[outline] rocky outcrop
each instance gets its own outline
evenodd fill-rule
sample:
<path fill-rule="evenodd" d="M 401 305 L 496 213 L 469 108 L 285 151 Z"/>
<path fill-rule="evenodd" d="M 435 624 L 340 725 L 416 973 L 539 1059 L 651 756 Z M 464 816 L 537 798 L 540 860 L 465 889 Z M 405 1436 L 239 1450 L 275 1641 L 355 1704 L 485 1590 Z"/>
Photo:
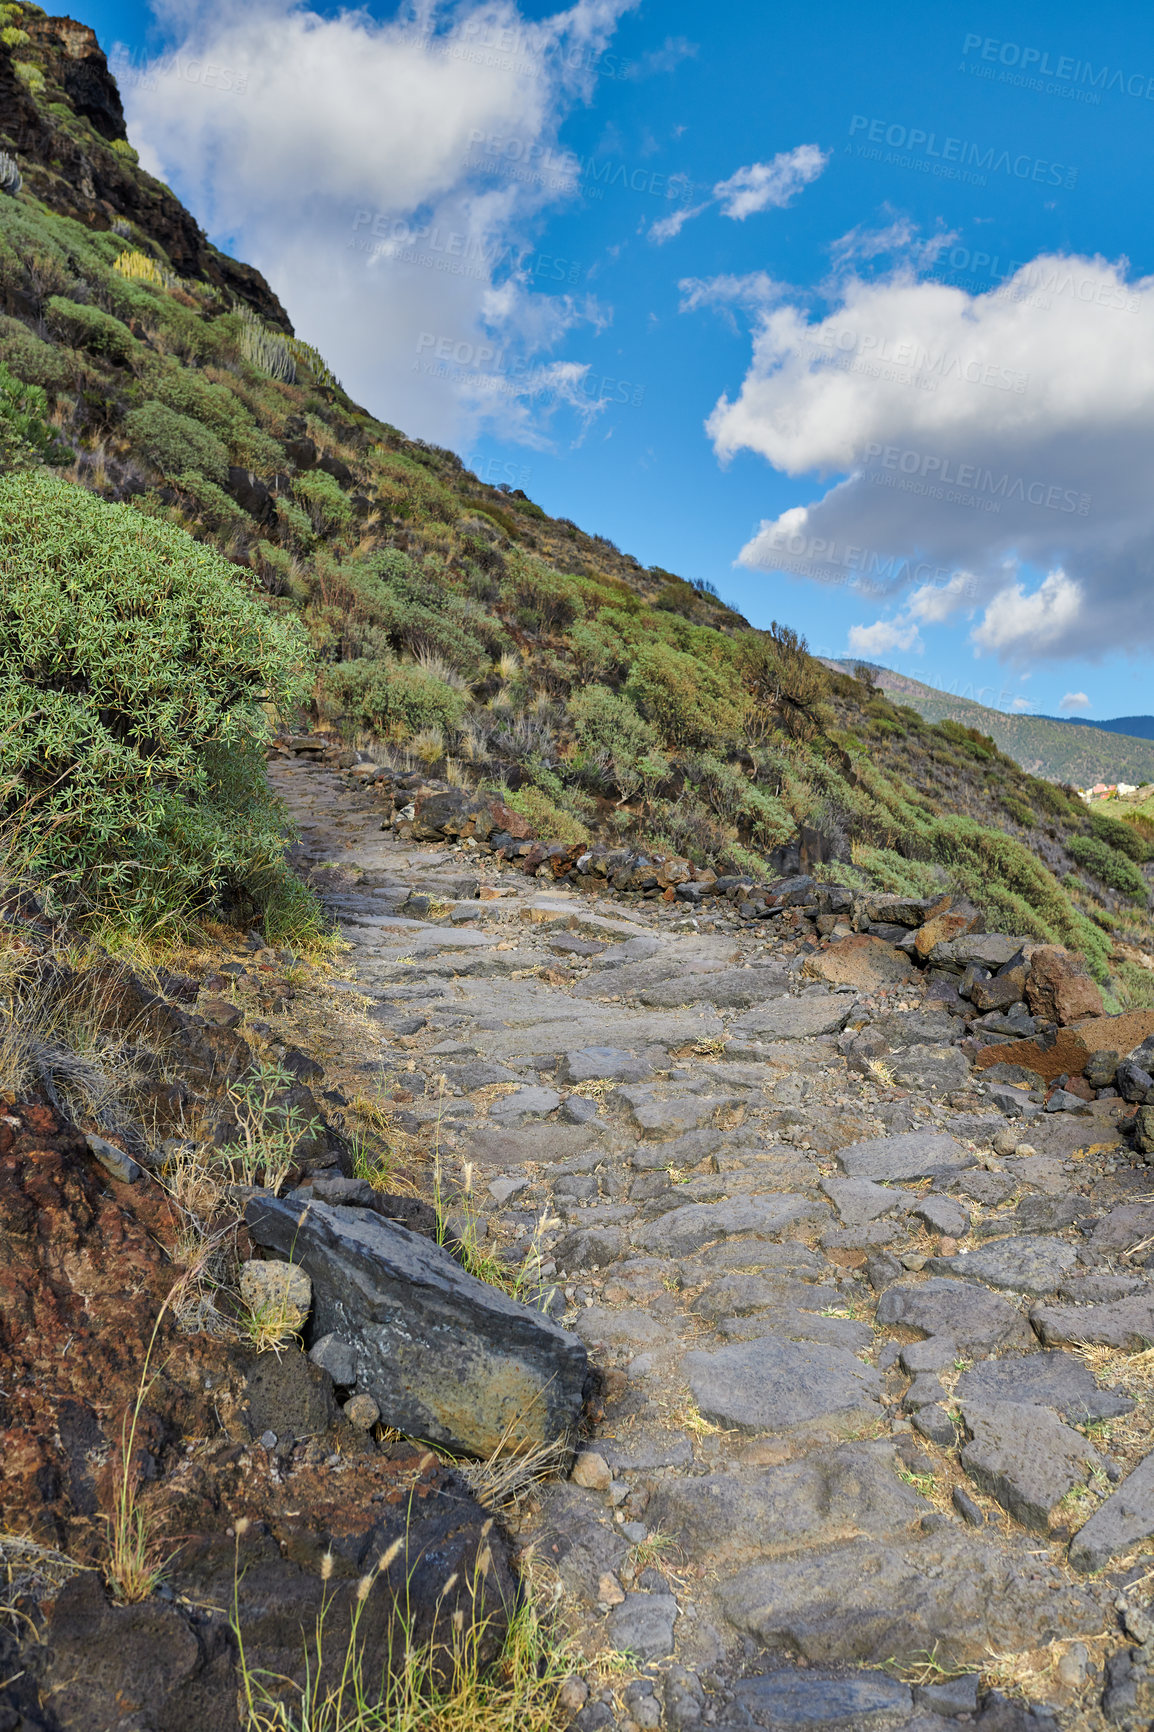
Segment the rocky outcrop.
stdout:
<path fill-rule="evenodd" d="M 120 95 L 93 31 L 69 18 L 30 17 L 21 22 L 33 42 L 21 51 L 40 65 L 47 83 L 36 95 L 13 69 L 17 50 L 0 42 L 0 146 L 15 154 L 27 189 L 55 210 L 94 228 L 108 229 L 115 220 L 130 222 L 161 246 L 178 274 L 215 285 L 248 303 L 267 321 L 290 333 L 292 328 L 286 312 L 259 271 L 219 253 L 170 189 L 109 146 L 126 138 Z M 75 128 L 61 125 L 50 112 L 52 102 L 65 102 L 91 129 L 90 142 Z M 15 305 L 5 309 L 18 315 L 39 309 Z"/>

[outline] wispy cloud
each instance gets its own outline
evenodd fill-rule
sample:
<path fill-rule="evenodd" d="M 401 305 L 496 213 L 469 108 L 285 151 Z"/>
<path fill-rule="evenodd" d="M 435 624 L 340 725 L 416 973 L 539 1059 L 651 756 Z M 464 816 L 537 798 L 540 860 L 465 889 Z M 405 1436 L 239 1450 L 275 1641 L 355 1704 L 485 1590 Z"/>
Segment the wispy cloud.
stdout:
<path fill-rule="evenodd" d="M 714 185 L 714 196 L 721 201 L 722 215 L 741 222 L 750 215 L 772 208 L 786 208 L 801 190 L 821 174 L 829 158 L 818 146 L 807 144 L 777 155 L 768 163 L 756 163 L 737 170 L 730 178 Z"/>
<path fill-rule="evenodd" d="M 732 220 L 743 221 L 749 216 L 773 208 L 786 208 L 803 188 L 821 174 L 829 158 L 816 144 L 803 144 L 790 151 L 779 153 L 768 163 L 757 162 L 740 168 L 730 177 L 715 184 L 711 197 L 692 210 L 676 213 L 679 220 L 668 218 L 655 221 L 649 228 L 649 238 L 658 244 L 674 238 L 688 220 L 716 204 L 720 206 L 720 214 Z"/>

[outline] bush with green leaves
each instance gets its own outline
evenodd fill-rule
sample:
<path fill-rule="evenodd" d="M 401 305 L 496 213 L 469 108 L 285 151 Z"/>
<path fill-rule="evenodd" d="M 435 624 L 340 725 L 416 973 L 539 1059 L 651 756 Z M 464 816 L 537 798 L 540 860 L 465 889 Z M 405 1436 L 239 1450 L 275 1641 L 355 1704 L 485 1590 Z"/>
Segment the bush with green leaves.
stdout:
<path fill-rule="evenodd" d="M 734 734 L 742 725 L 746 712 L 745 698 L 735 677 L 705 661 L 659 641 L 644 648 L 632 664 L 625 692 L 644 716 L 651 720 L 665 741 L 673 747 L 714 744 Z"/>
<path fill-rule="evenodd" d="M 295 478 L 293 484 L 294 499 L 306 512 L 315 531 L 327 535 L 339 534 L 347 530 L 352 521 L 352 506 L 335 478 L 323 470 L 313 470 Z"/>
<path fill-rule="evenodd" d="M 118 319 L 96 307 L 53 294 L 48 299 L 45 310 L 50 329 L 70 346 L 117 364 L 128 363 L 134 347 L 134 340 L 128 328 Z"/>
<path fill-rule="evenodd" d="M 373 731 L 407 736 L 427 727 L 455 731 L 468 705 L 468 694 L 447 684 L 418 665 L 393 663 L 373 658 L 358 658 L 325 669 L 322 694 L 326 709 Z"/>
<path fill-rule="evenodd" d="M 1067 844 L 1070 853 L 1079 866 L 1106 885 L 1138 903 L 1145 903 L 1149 888 L 1141 872 L 1130 857 L 1096 837 L 1074 836 Z"/>
<path fill-rule="evenodd" d="M 134 450 L 168 480 L 189 472 L 195 472 L 219 484 L 225 479 L 228 465 L 228 452 L 222 440 L 197 420 L 154 401 L 148 401 L 127 413 L 123 428 Z"/>
<path fill-rule="evenodd" d="M 71 455 L 62 449 L 48 420 L 48 404 L 45 392 L 39 386 L 24 383 L 0 361 L 0 466 L 41 462 L 58 463 L 68 461 Z"/>
<path fill-rule="evenodd" d="M 69 383 L 72 371 L 58 348 L 36 336 L 17 319 L 0 314 L 0 359 L 19 379 L 51 392 L 59 391 Z"/>
<path fill-rule="evenodd" d="M 1139 865 L 1154 859 L 1154 846 L 1132 826 L 1121 820 L 1093 810 L 1090 814 L 1091 836 L 1124 855 Z"/>
<path fill-rule="evenodd" d="M 279 937 L 315 914 L 284 866 L 282 814 L 265 778 L 263 755 L 271 710 L 287 711 L 307 697 L 311 673 L 305 635 L 295 620 L 276 618 L 247 587 L 239 570 L 171 524 L 105 501 L 41 469 L 0 478 L 0 783 L 9 861 L 90 915 L 146 926 L 212 909 L 226 896 L 242 897 L 268 912 Z"/>

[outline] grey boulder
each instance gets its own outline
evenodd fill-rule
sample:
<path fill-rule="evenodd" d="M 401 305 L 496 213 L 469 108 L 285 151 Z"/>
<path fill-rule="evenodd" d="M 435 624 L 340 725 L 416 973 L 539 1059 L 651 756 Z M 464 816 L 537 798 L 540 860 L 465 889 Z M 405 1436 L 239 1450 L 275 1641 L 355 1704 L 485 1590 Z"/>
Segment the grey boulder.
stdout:
<path fill-rule="evenodd" d="M 1060 1284 L 1079 1265 L 1075 1248 L 1061 1240 L 1038 1235 L 1019 1235 L 989 1241 L 977 1249 L 948 1258 L 933 1258 L 930 1265 L 935 1274 L 953 1274 L 964 1279 L 981 1281 L 993 1287 L 1037 1297 L 1056 1292 Z"/>
<path fill-rule="evenodd" d="M 847 1676 L 824 1675 L 794 1668 L 743 1680 L 736 1687 L 737 1706 L 745 1717 L 739 1724 L 781 1732 L 796 1728 L 800 1732 L 883 1732 L 907 1725 L 913 1704 L 910 1688 L 880 1672 L 861 1672 Z"/>
<path fill-rule="evenodd" d="M 245 1219 L 254 1242 L 291 1257 L 312 1279 L 314 1298 L 311 1340 L 334 1336 L 324 1353 L 335 1357 L 337 1342 L 350 1348 L 357 1392 L 372 1395 L 385 1422 L 401 1432 L 483 1457 L 502 1446 L 514 1449 L 571 1437 L 581 1410 L 588 1372 L 586 1349 L 578 1337 L 536 1311 L 467 1274 L 443 1247 L 367 1210 L 312 1202 L 304 1208 L 267 1195 L 249 1200 Z"/>
<path fill-rule="evenodd" d="M 970 1440 L 961 1450 L 961 1463 L 975 1484 L 990 1495 L 1023 1526 L 1044 1534 L 1049 1533 L 1054 1509 L 1067 1494 L 1087 1480 L 1091 1469 L 1101 1463 L 1096 1451 L 1080 1433 L 1064 1425 L 1047 1409 L 1006 1402 L 987 1405 L 968 1402 L 961 1411 Z"/>

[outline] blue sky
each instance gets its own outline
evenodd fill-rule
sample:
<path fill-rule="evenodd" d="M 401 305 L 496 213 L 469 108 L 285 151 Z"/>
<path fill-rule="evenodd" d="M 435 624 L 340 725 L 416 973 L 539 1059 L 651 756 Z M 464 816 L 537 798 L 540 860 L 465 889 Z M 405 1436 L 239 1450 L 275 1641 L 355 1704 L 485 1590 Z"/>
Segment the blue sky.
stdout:
<path fill-rule="evenodd" d="M 581 0 L 566 14 L 535 3 L 306 11 L 277 0 L 239 9 L 191 0 L 159 16 L 142 5 L 86 5 L 82 14 L 117 57 L 133 141 L 223 246 L 265 269 L 302 334 L 323 351 L 354 396 L 405 431 L 452 446 L 477 468 L 653 564 L 711 581 L 756 624 L 786 619 L 822 654 L 857 653 L 1000 707 L 1105 717 L 1154 710 L 1148 670 L 1154 639 L 1154 291 L 1147 182 L 1154 134 L 1154 14 L 1133 4 L 1094 14 L 1068 5 L 692 6 L 681 0 Z"/>

